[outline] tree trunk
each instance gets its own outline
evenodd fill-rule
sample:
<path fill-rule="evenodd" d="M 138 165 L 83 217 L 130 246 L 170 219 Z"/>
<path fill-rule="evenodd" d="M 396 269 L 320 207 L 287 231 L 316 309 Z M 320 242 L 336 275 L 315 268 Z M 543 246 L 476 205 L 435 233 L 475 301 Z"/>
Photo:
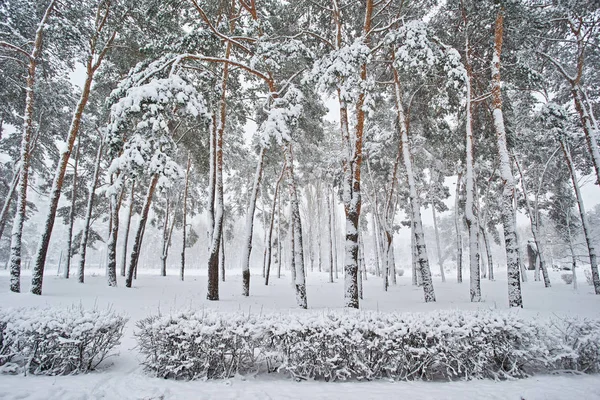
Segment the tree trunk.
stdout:
<path fill-rule="evenodd" d="M 314 270 L 314 244 L 313 225 L 312 221 L 308 220 L 305 226 L 308 232 L 307 236 L 308 240 L 307 246 L 305 246 L 305 251 L 308 253 L 305 256 L 305 260 L 307 257 L 310 261 L 310 271 L 313 272 Z M 306 192 L 307 192 L 305 196 L 307 201 L 306 215 L 314 215 L 314 205 L 311 187 L 310 185 L 307 185 Z"/>
<path fill-rule="evenodd" d="M 244 245 L 242 249 L 242 271 L 243 281 L 242 294 L 245 296 L 249 296 L 250 279 L 250 270 L 249 265 L 252 248 L 252 242 L 254 223 L 254 217 L 259 188 L 260 189 L 265 151 L 265 147 L 261 147 L 261 148 L 253 182 L 253 186 L 246 216 L 246 228 L 243 241 Z"/>
<path fill-rule="evenodd" d="M 572 263 L 573 286 L 574 290 L 578 289 L 577 288 L 577 278 L 576 274 L 577 260 L 574 249 L 573 239 L 570 227 L 571 227 L 570 222 L 570 209 L 567 209 L 566 212 L 567 231 L 569 240 L 569 247 Z"/>
<path fill-rule="evenodd" d="M 594 289 L 596 295 L 600 295 L 600 279 L 597 262 L 597 255 L 591 230 L 585 209 L 580 189 L 577 180 L 576 172 L 569 147 L 564 137 L 560 137 L 560 142 L 570 174 L 577 200 L 583 231 L 587 245 Z"/>
<path fill-rule="evenodd" d="M 596 122 L 591 118 L 581 93 L 582 90 L 578 83 L 572 83 L 572 94 L 576 109 L 579 113 L 589 151 L 592 156 L 592 158 L 597 180 L 596 184 L 600 184 L 600 152 L 598 146 L 598 127 L 592 122 Z"/>
<path fill-rule="evenodd" d="M 418 266 L 422 280 L 425 302 L 435 302 L 435 296 L 425 241 L 420 209 L 420 201 L 417 190 L 413 169 L 407 122 L 402 102 L 400 83 L 397 71 L 394 69 L 395 102 L 399 125 L 402 150 L 402 157 L 405 169 L 406 177 L 409 188 L 410 207 L 411 219 L 414 229 L 415 244 L 418 258 Z"/>
<path fill-rule="evenodd" d="M 290 267 L 291 283 L 292 287 L 295 287 L 296 277 L 295 259 L 294 257 L 295 251 L 294 226 L 295 220 L 292 216 L 292 208 L 290 203 L 290 241 L 289 245 L 290 259 Z"/>
<path fill-rule="evenodd" d="M 437 217 L 434 204 L 432 204 L 432 209 L 434 228 L 436 241 L 436 245 L 438 258 L 438 262 L 440 270 L 441 278 L 442 282 L 446 281 L 443 263 L 444 263 L 444 259 L 441 250 L 440 240 L 439 236 L 439 232 L 437 222 Z"/>
<path fill-rule="evenodd" d="M 100 169 L 100 164 L 104 142 L 102 138 L 98 148 L 96 157 L 94 171 L 91 183 L 90 184 L 87 204 L 85 221 L 83 229 L 79 252 L 80 257 L 79 261 L 78 278 L 79 283 L 84 283 L 84 273 L 87 245 L 92 216 L 95 192 L 97 186 Z"/>
<path fill-rule="evenodd" d="M 134 272 L 135 268 L 136 269 L 139 258 L 143 237 L 152 199 L 158 181 L 159 175 L 155 173 L 151 178 L 145 200 L 136 234 L 132 251 L 130 257 L 130 264 L 127 272 L 126 287 L 131 288 Z"/>
<path fill-rule="evenodd" d="M 500 60 L 503 41 L 503 26 L 504 10 L 502 6 L 498 12 L 495 24 L 495 38 L 492 63 L 492 105 L 493 123 L 496 134 L 500 161 L 500 169 L 501 177 L 504 182 L 504 187 L 502 195 L 502 202 L 501 217 L 504 228 L 505 246 L 506 250 L 509 302 L 510 307 L 523 307 L 520 279 L 520 262 L 516 232 L 515 219 L 515 210 L 513 203 L 515 185 L 510 163 L 507 145 L 503 114 L 502 110 Z"/>
<path fill-rule="evenodd" d="M 462 173 L 459 173 L 457 178 L 455 198 L 455 214 L 454 214 L 457 244 L 457 253 L 456 257 L 457 273 L 457 283 L 463 283 L 462 270 L 463 247 L 462 238 L 462 229 L 460 221 L 459 203 L 460 189 L 461 183 Z"/>
<path fill-rule="evenodd" d="M 86 77 L 79 100 L 73 115 L 66 141 L 66 148 L 61 150 L 60 157 L 55 173 L 52 186 L 50 193 L 49 210 L 45 221 L 44 228 L 38 247 L 34 269 L 32 276 L 32 283 L 31 292 L 35 294 L 41 295 L 42 289 L 44 271 L 46 258 L 60 198 L 68 161 L 72 152 L 75 141 L 79 132 L 82 117 L 88 101 L 94 76 L 97 70 L 100 66 L 112 42 L 115 37 L 116 33 L 109 39 L 100 53 L 96 54 L 96 47 L 98 36 L 105 25 L 104 23 L 108 17 L 109 9 L 106 10 L 106 14 L 102 18 L 99 5 L 97 15 L 96 30 L 89 41 L 90 49 L 86 64 Z M 106 7 L 110 8 L 110 4 Z"/>
<path fill-rule="evenodd" d="M 186 232 L 187 226 L 187 203 L 188 195 L 189 179 L 189 175 L 191 167 L 191 159 L 188 153 L 186 170 L 184 191 L 183 202 L 183 206 L 182 223 L 183 227 L 182 238 L 181 261 L 180 268 L 180 278 L 182 282 L 184 280 L 185 264 L 185 256 L 187 244 L 187 236 Z"/>
<path fill-rule="evenodd" d="M 226 279 L 225 276 L 225 236 L 226 235 L 222 234 L 220 249 L 219 262 L 221 279 L 224 283 Z"/>
<path fill-rule="evenodd" d="M 51 0 L 37 28 L 34 41 L 32 53 L 29 56 L 25 93 L 26 93 L 23 130 L 20 150 L 21 162 L 19 178 L 17 201 L 11 236 L 10 255 L 10 290 L 13 292 L 20 292 L 20 284 L 23 224 L 26 218 L 27 191 L 30 160 L 30 142 L 33 129 L 34 97 L 36 71 L 42 48 L 44 30 L 46 27 L 46 23 L 56 4 L 56 0 Z M 44 277 L 38 276 L 40 292 L 41 294 L 41 282 Z"/>
<path fill-rule="evenodd" d="M 466 147 L 466 173 L 465 177 L 466 191 L 465 218 L 469 235 L 469 258 L 470 280 L 470 296 L 471 302 L 477 302 L 481 301 L 481 280 L 479 266 L 480 255 L 478 246 L 479 236 L 479 230 L 477 217 L 475 213 L 474 164 L 473 150 L 474 144 L 472 125 L 471 81 L 472 73 L 470 47 L 467 33 L 465 42 L 467 79 L 466 86 Z"/>
<path fill-rule="evenodd" d="M 534 213 L 529 200 L 526 181 L 518 161 L 515 155 L 514 159 L 521 178 L 523 192 L 529 216 L 531 229 L 532 233 L 537 249 L 539 261 L 539 269 L 536 265 L 536 271 L 539 279 L 539 270 L 541 270 L 543 276 L 545 287 L 551 287 L 551 283 L 549 277 L 543 244 L 539 232 L 539 214 Z"/>
<path fill-rule="evenodd" d="M 293 226 L 293 266 L 295 270 L 295 278 L 296 298 L 298 306 L 305 309 L 307 308 L 307 298 L 305 278 L 305 267 L 303 249 L 302 224 L 301 224 L 299 203 L 293 167 L 293 156 L 291 143 L 288 143 L 285 149 L 286 163 L 289 182 L 290 198 Z"/>
<path fill-rule="evenodd" d="M 363 297 L 363 271 L 366 267 L 365 266 L 364 253 L 364 249 L 361 242 L 362 242 L 362 236 L 360 232 L 359 233 L 359 256 L 358 258 L 359 262 L 358 279 L 358 283 L 359 297 L 362 301 Z"/>
<path fill-rule="evenodd" d="M 120 273 L 121 276 L 124 277 L 126 276 L 126 262 L 128 243 L 128 239 L 133 211 L 134 201 L 135 196 L 134 192 L 135 186 L 135 179 L 132 179 L 131 186 L 129 206 L 127 216 L 124 234 L 122 249 L 122 253 Z"/>
<path fill-rule="evenodd" d="M 276 256 L 277 264 L 277 275 L 278 279 L 281 278 L 281 266 L 283 257 L 282 254 L 281 230 L 281 195 L 278 200 L 278 204 L 277 227 L 277 258 Z"/>
<path fill-rule="evenodd" d="M 362 271 L 363 277 L 361 278 L 365 281 L 367 281 L 368 280 L 367 273 L 368 275 L 365 254 L 364 237 L 361 232 L 359 239 L 360 243 L 361 258 L 362 266 L 363 266 Z"/>
<path fill-rule="evenodd" d="M 524 258 L 521 251 L 521 247 L 518 244 L 521 242 L 519 238 L 518 232 L 515 231 L 517 247 L 517 251 L 519 262 L 519 266 L 521 278 L 522 283 L 528 281 L 527 271 L 524 264 L 523 260 Z M 517 197 L 515 194 L 513 206 L 515 211 L 513 215 L 514 219 L 514 224 L 516 230 L 517 220 L 516 210 L 518 209 L 517 204 Z M 516 194 L 516 187 L 515 192 Z"/>
<path fill-rule="evenodd" d="M 286 170 L 286 165 L 284 164 L 282 168 L 281 172 L 276 183 L 274 192 L 272 206 L 271 210 L 272 210 L 268 232 L 266 243 L 267 246 L 265 250 L 266 268 L 265 281 L 265 285 L 268 285 L 269 281 L 270 271 L 271 266 L 272 238 L 274 223 L 276 212 L 277 200 L 278 202 L 280 184 L 282 180 Z"/>
<path fill-rule="evenodd" d="M 381 270 L 379 250 L 379 242 L 378 229 L 376 225 L 375 218 L 375 210 L 371 214 L 373 230 L 372 236 L 373 240 L 375 263 L 375 272 L 376 276 L 381 276 Z"/>
<path fill-rule="evenodd" d="M 77 172 L 80 149 L 80 142 L 78 141 L 77 149 L 75 155 L 74 165 L 73 172 L 73 180 L 71 206 L 69 216 L 69 223 L 67 235 L 67 252 L 66 263 L 64 273 L 64 278 L 68 279 L 70 274 L 71 258 L 73 253 L 71 248 L 72 244 L 73 225 L 74 225 L 77 191 Z"/>
<path fill-rule="evenodd" d="M 356 123 L 352 137 L 350 137 L 348 110 L 347 105 L 338 88 L 338 98 L 340 106 L 340 121 L 342 136 L 342 146 L 344 150 L 343 162 L 344 180 L 343 178 L 344 206 L 346 221 L 345 227 L 346 235 L 344 257 L 344 270 L 345 274 L 344 287 L 345 306 L 351 308 L 359 308 L 358 283 L 358 225 L 361 209 L 361 173 L 363 138 L 365 123 L 365 114 L 364 105 L 367 93 L 361 92 L 358 96 L 355 106 Z M 367 43 L 371 32 L 371 25 L 373 16 L 374 0 L 366 0 L 364 23 L 362 30 Z M 367 82 L 367 67 L 366 63 L 360 66 L 360 82 Z M 339 30 L 341 23 L 338 8 L 336 21 Z M 338 46 L 341 45 L 341 38 L 338 34 Z"/>
<path fill-rule="evenodd" d="M 162 249 L 160 258 L 161 260 L 161 271 L 160 275 L 164 277 L 166 274 L 166 263 L 168 252 L 169 229 L 170 207 L 170 200 L 168 194 L 166 196 L 166 203 L 165 216 L 163 224 L 162 241 Z"/>
<path fill-rule="evenodd" d="M 392 233 L 388 231 L 384 231 L 383 234 L 385 240 L 384 244 L 385 256 L 384 264 L 382 274 L 384 291 L 388 290 L 389 286 L 390 266 L 394 263 L 394 259 L 392 255 L 393 243 L 393 237 Z"/>
<path fill-rule="evenodd" d="M 334 250 L 333 246 L 334 234 L 332 228 L 332 219 L 333 219 L 331 203 L 328 195 L 325 196 L 325 201 L 327 205 L 328 217 L 328 228 L 329 250 L 329 282 L 332 283 L 334 282 Z"/>
<path fill-rule="evenodd" d="M 493 260 L 488 235 L 486 229 L 482 226 L 479 228 L 481 229 L 481 233 L 486 251 L 488 267 L 488 279 L 492 281 L 496 279 L 494 277 Z"/>
<path fill-rule="evenodd" d="M 116 249 L 118 236 L 119 220 L 119 202 L 115 187 L 109 197 L 110 205 L 110 215 L 111 219 L 109 239 L 107 245 L 108 262 L 106 271 L 107 275 L 107 281 L 109 286 L 113 287 L 117 287 L 116 260 Z"/>
<path fill-rule="evenodd" d="M 207 299 L 213 301 L 219 300 L 219 258 L 220 244 L 222 233 L 224 208 L 223 199 L 223 138 L 226 126 L 226 114 L 227 108 L 226 99 L 229 70 L 229 64 L 225 63 L 223 67 L 221 83 L 221 95 L 219 103 L 219 119 L 215 131 L 216 135 L 214 145 L 214 189 L 215 193 L 214 198 L 214 211 L 215 213 L 210 241 L 209 256 L 207 269 L 208 271 L 208 278 Z M 232 46 L 231 42 L 227 42 L 225 54 L 225 59 L 229 60 Z"/>
<path fill-rule="evenodd" d="M 337 214 L 336 209 L 335 194 L 333 189 L 331 195 L 332 209 L 333 231 L 333 246 L 334 266 L 335 280 L 339 279 L 338 266 L 338 252 L 337 243 L 338 239 L 337 228 Z"/>
<path fill-rule="evenodd" d="M 317 221 L 320 222 L 316 224 L 317 238 L 317 257 L 318 271 L 322 273 L 322 266 L 321 251 L 322 253 L 321 244 L 322 239 L 321 230 L 321 222 L 320 224 L 321 218 L 321 193 L 322 189 L 320 180 L 316 188 L 316 209 Z"/>

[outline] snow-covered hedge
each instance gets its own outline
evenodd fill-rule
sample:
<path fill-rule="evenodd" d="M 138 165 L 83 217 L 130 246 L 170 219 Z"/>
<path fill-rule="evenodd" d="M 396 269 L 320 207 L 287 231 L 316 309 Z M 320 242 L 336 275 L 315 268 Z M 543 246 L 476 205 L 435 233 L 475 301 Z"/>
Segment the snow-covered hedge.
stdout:
<path fill-rule="evenodd" d="M 0 364 L 5 372 L 22 372 L 43 375 L 58 375 L 82 373 L 95 369 L 110 353 L 113 348 L 118 345 L 127 319 L 111 310 L 85 310 L 81 307 L 63 308 L 28 308 L 0 309 Z"/>
<path fill-rule="evenodd" d="M 573 321 L 529 322 L 509 313 L 456 311 L 421 314 L 400 314 L 337 312 L 302 314 L 249 315 L 203 311 L 167 316 L 151 316 L 139 322 L 136 335 L 146 368 L 162 377 L 179 379 L 220 378 L 263 371 L 283 371 L 298 379 L 318 379 L 333 380 L 390 378 L 403 380 L 428 379 L 519 378 L 537 373 L 568 369 L 594 373 L 600 368 L 600 321 Z"/>

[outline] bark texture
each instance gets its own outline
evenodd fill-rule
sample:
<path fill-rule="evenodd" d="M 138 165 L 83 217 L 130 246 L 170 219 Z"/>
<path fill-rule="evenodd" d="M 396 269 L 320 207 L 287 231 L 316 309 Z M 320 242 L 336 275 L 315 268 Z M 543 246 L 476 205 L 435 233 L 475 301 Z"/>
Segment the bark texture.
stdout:
<path fill-rule="evenodd" d="M 504 21 L 504 8 L 500 7 L 496 16 L 494 43 L 492 63 L 492 107 L 493 123 L 497 139 L 497 143 L 500 161 L 500 174 L 504 184 L 502 196 L 501 218 L 504 230 L 507 265 L 509 307 L 523 307 L 520 279 L 520 268 L 521 262 L 518 250 L 518 243 L 516 231 L 515 216 L 516 211 L 513 204 L 515 185 L 508 152 L 504 119 L 502 110 L 500 60 L 502 50 Z"/>

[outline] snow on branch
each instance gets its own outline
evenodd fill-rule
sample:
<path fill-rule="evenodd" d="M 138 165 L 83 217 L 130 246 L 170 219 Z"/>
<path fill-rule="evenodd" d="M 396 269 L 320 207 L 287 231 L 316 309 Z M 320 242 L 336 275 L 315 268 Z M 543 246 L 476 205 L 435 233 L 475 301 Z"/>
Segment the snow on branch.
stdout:
<path fill-rule="evenodd" d="M 125 171 L 131 174 L 144 173 L 160 175 L 159 186 L 168 186 L 168 183 L 182 176 L 181 168 L 171 159 L 176 146 L 172 138 L 173 123 L 179 118 L 212 118 L 204 99 L 194 86 L 178 75 L 172 75 L 165 78 L 154 78 L 145 83 L 134 85 L 124 91 L 124 95 L 111 106 L 108 134 L 113 160 L 108 172 L 110 176 L 117 171 Z M 140 76 L 142 83 L 149 72 L 141 72 L 133 74 Z M 164 69 L 164 64 L 157 64 L 159 71 Z M 130 85 L 135 80 L 128 79 Z M 118 179 L 113 186 L 118 187 Z"/>
<path fill-rule="evenodd" d="M 421 21 L 411 21 L 386 35 L 385 42 L 393 47 L 395 53 L 394 66 L 398 71 L 423 77 L 445 74 L 447 78 L 446 84 L 447 88 L 457 90 L 463 87 L 466 80 L 466 71 L 461 61 L 460 55 L 456 49 L 445 45 L 428 33 L 426 24 Z"/>
<path fill-rule="evenodd" d="M 297 120 L 301 113 L 303 108 L 302 104 L 303 96 L 301 92 L 295 86 L 290 86 L 282 97 L 275 97 L 272 101 L 267 111 L 267 119 L 260 125 L 259 130 L 263 146 L 267 146 L 271 138 L 275 138 L 278 144 L 282 144 L 291 141 L 291 128 L 296 124 Z"/>

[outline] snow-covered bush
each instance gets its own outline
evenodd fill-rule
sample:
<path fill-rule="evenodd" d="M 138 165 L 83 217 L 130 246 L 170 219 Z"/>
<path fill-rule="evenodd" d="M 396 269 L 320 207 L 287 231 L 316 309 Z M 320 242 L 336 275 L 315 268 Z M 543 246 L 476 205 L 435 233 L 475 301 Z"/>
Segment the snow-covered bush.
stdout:
<path fill-rule="evenodd" d="M 572 273 L 564 273 L 560 275 L 562 279 L 566 284 L 572 284 L 573 280 L 573 276 Z"/>
<path fill-rule="evenodd" d="M 10 364 L 9 370 L 40 375 L 58 375 L 84 373 L 94 369 L 111 354 L 111 350 L 119 343 L 127 319 L 112 310 L 85 310 L 79 306 L 67 309 L 49 308 L 32 308 L 0 309 L 0 345 L 0 365 Z"/>
<path fill-rule="evenodd" d="M 258 364 L 255 355 L 261 341 L 260 335 L 266 332 L 260 328 L 260 321 L 240 314 L 220 314 L 212 312 L 202 312 L 200 313 L 184 313 L 172 316 L 151 316 L 138 322 L 138 330 L 135 334 L 141 352 L 145 358 L 143 364 L 159 376 L 165 378 L 183 379 L 214 378 L 225 378 L 237 373 L 246 373 L 252 371 Z"/>
<path fill-rule="evenodd" d="M 581 320 L 570 318 L 553 324 L 555 334 L 559 336 L 560 341 L 565 349 L 561 350 L 565 357 L 560 361 L 564 369 L 581 371 L 587 373 L 596 373 L 600 372 L 600 320 Z"/>
<path fill-rule="evenodd" d="M 443 311 L 431 313 L 397 314 L 346 311 L 340 312 L 297 314 L 247 315 L 204 311 L 200 313 L 190 312 L 167 317 L 153 316 L 139 322 L 137 336 L 140 349 L 145 358 L 144 365 L 161 377 L 181 379 L 220 378 L 241 374 L 276 370 L 286 372 L 296 379 L 316 379 L 333 380 L 390 378 L 401 380 L 427 379 L 434 380 L 491 378 L 496 379 L 519 378 L 538 373 L 567 369 L 589 372 L 597 371 L 600 366 L 600 321 L 558 321 L 546 322 L 520 319 L 516 314 L 485 311 Z"/>

